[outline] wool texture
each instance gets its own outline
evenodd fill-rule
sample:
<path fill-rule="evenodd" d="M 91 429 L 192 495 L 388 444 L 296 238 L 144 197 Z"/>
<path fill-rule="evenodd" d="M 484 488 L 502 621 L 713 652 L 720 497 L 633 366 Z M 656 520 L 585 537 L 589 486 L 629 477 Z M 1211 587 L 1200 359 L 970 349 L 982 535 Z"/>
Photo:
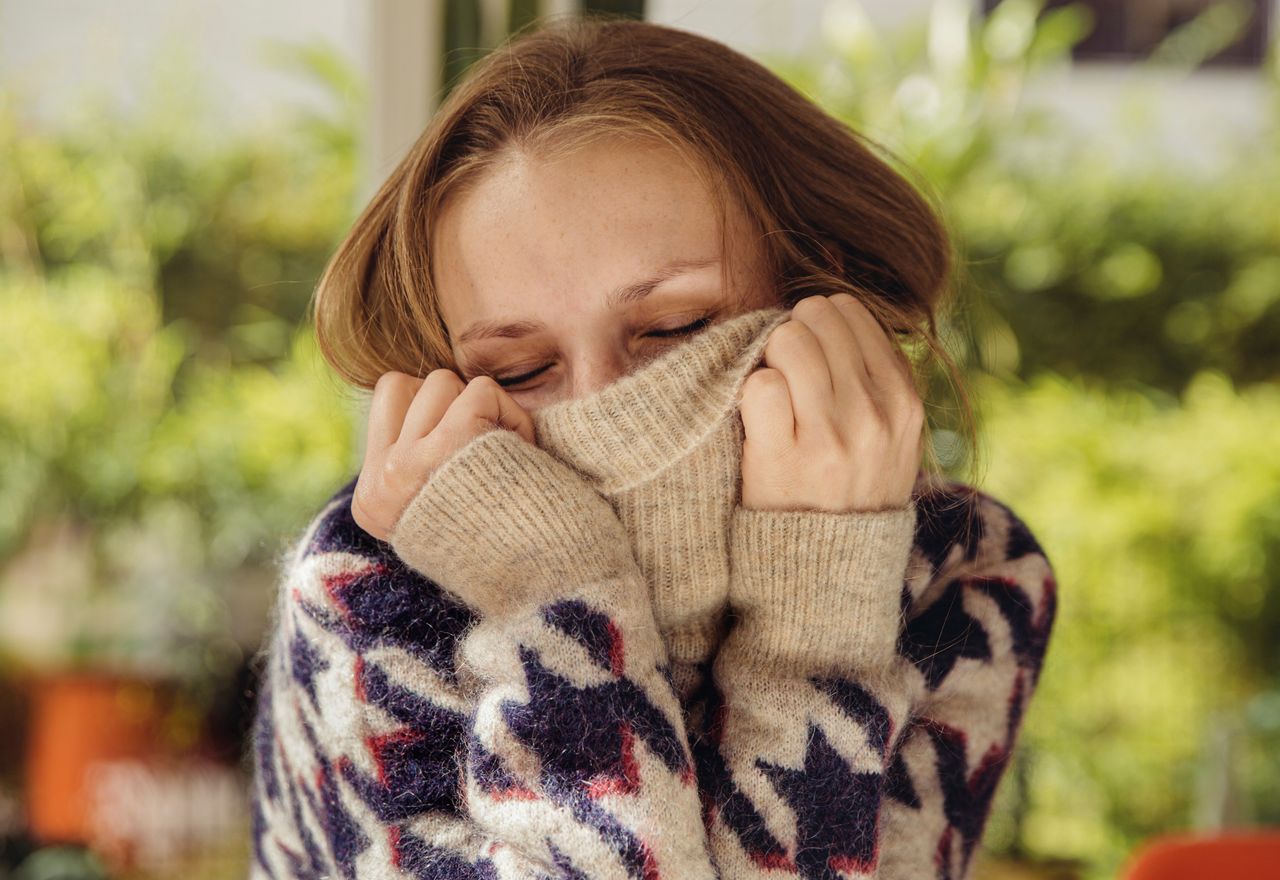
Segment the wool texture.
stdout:
<path fill-rule="evenodd" d="M 740 505 L 742 429 L 736 396 L 787 309 L 767 308 L 724 319 L 597 392 L 533 411 L 537 445 L 501 428 L 470 439 L 431 474 L 383 543 L 362 531 L 350 515 L 355 478 L 337 491 L 284 556 L 272 626 L 259 657 L 261 676 L 246 763 L 251 769 L 252 880 L 263 878 L 895 878 L 966 878 L 1040 672 L 1055 614 L 1056 582 L 1044 550 L 1011 508 L 971 486 L 921 471 L 906 506 L 873 511 L 753 510 Z"/>

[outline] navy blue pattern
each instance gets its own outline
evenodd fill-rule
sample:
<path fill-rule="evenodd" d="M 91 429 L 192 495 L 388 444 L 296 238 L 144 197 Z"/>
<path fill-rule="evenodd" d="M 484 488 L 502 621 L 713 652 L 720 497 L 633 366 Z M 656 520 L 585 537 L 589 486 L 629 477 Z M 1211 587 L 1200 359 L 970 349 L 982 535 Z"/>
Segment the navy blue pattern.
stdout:
<path fill-rule="evenodd" d="M 340 771 L 381 822 L 396 822 L 432 810 L 455 812 L 460 808 L 457 749 L 466 726 L 464 716 L 437 704 L 391 682 L 384 671 L 373 663 L 360 663 L 359 686 L 367 703 L 380 708 L 405 726 L 388 734 L 368 736 L 365 747 L 379 769 L 376 777 L 360 772 L 350 760 L 340 762 Z"/>
<path fill-rule="evenodd" d="M 882 857 L 882 811 L 941 809 L 946 822 L 942 837 L 911 844 L 936 855 L 937 879 L 960 876 L 974 853 L 1043 665 L 1056 612 L 1056 583 L 1039 542 L 1009 508 L 973 488 L 952 482 L 917 496 L 916 551 L 933 566 L 933 579 L 914 595 L 905 582 L 898 597 L 905 622 L 896 644 L 905 669 L 917 671 L 925 686 L 912 710 L 898 720 L 863 682 L 837 675 L 808 680 L 850 724 L 863 732 L 882 769 L 857 772 L 832 744 L 835 732 L 808 718 L 805 756 L 797 767 L 757 758 L 755 765 L 795 814 L 794 837 L 780 841 L 742 788 L 722 753 L 727 707 L 706 663 L 696 691 L 681 709 L 700 724 L 684 738 L 677 721 L 654 702 L 664 688 L 677 694 L 668 663 L 632 670 L 622 627 L 609 610 L 575 598 L 552 602 L 539 609 L 541 624 L 580 645 L 596 670 L 586 687 L 550 669 L 532 646 L 513 645 L 527 699 L 500 702 L 500 721 L 538 762 L 538 777 L 527 779 L 475 735 L 476 718 L 398 683 L 368 652 L 378 646 L 402 649 L 455 694 L 460 692 L 459 648 L 479 619 L 476 612 L 359 528 L 349 513 L 355 477 L 337 492 L 302 548 L 305 557 L 329 556 L 313 569 L 318 581 L 288 595 L 288 613 L 304 615 L 323 629 L 281 640 L 261 684 L 252 734 L 252 859 L 259 877 L 356 878 L 356 863 L 379 834 L 387 841 L 397 867 L 415 878 L 499 878 L 495 854 L 508 844 L 496 838 L 471 855 L 413 833 L 407 823 L 420 816 L 466 817 L 465 773 L 488 799 L 550 800 L 604 843 L 636 879 L 671 880 L 640 835 L 605 807 L 604 795 L 643 796 L 634 752 L 639 742 L 699 792 L 705 827 L 728 830 L 752 865 L 779 876 L 833 879 L 874 868 Z M 978 596 L 992 604 L 1008 627 L 1012 674 L 1007 694 L 992 694 L 983 711 L 1003 713 L 1005 738 L 978 754 L 962 726 L 929 716 L 929 706 L 945 706 L 952 687 L 966 688 L 960 660 L 994 663 L 996 638 L 964 605 Z M 335 752 L 311 721 L 333 711 L 316 685 L 317 675 L 333 676 L 350 671 L 353 706 L 337 707 L 340 719 L 374 711 L 381 725 L 358 733 L 362 756 Z M 549 837 L 528 875 L 585 880 L 574 853 Z M 313 757 L 305 767 L 291 767 L 281 743 L 282 725 L 274 712 L 287 712 Z"/>
<path fill-rule="evenodd" d="M 840 872 L 866 872 L 876 865 L 879 809 L 884 777 L 878 772 L 855 772 L 830 744 L 822 728 L 810 722 L 808 726 L 808 746 L 802 768 L 787 768 L 757 758 L 757 764 L 767 775 L 796 813 L 797 833 L 795 863 L 799 876 L 808 880 L 840 880 Z"/>
<path fill-rule="evenodd" d="M 436 846 L 406 830 L 398 830 L 395 836 L 394 853 L 397 864 L 411 876 L 423 880 L 497 880 L 498 874 L 493 862 L 486 858 L 482 858 L 473 863 L 447 848 Z"/>
<path fill-rule="evenodd" d="M 749 798 L 740 790 L 720 750 L 725 710 L 724 698 L 712 675 L 708 674 L 702 678 L 700 698 L 705 705 L 706 719 L 705 730 L 693 734 L 692 748 L 697 766 L 699 788 L 702 795 L 705 827 L 712 828 L 717 817 L 735 834 L 751 862 L 765 869 L 789 869 L 791 865 L 785 846 L 770 832 L 763 818 Z"/>
<path fill-rule="evenodd" d="M 315 688 L 315 677 L 329 668 L 329 662 L 321 655 L 307 638 L 300 631 L 295 633 L 290 645 L 290 661 L 291 673 L 295 681 L 301 685 L 314 705 L 318 705 Z"/>
<path fill-rule="evenodd" d="M 514 734 L 542 759 L 543 781 L 549 791 L 570 793 L 591 783 L 622 790 L 635 785 L 628 767 L 632 737 L 642 738 L 674 774 L 685 772 L 687 764 L 681 738 L 662 711 L 652 704 L 641 687 L 628 678 L 618 678 L 601 684 L 581 687 L 542 666 L 536 651 L 521 646 L 520 659 L 530 696 L 527 703 L 503 701 L 504 718 Z M 574 743 L 574 747 L 566 750 L 565 743 Z"/>
<path fill-rule="evenodd" d="M 982 494 L 971 487 L 949 481 L 946 485 L 917 494 L 914 498 L 917 511 L 917 521 L 914 544 L 928 560 L 936 572 L 958 546 L 961 552 L 955 562 L 968 562 L 975 559 L 979 548 L 986 537 L 987 529 L 979 504 Z"/>
<path fill-rule="evenodd" d="M 888 710 L 865 688 L 856 682 L 840 678 L 816 678 L 811 681 L 851 718 L 863 728 L 878 756 L 883 760 L 892 733 L 892 722 Z"/>
<path fill-rule="evenodd" d="M 606 670 L 613 670 L 622 652 L 620 635 L 607 614 L 593 608 L 579 598 L 552 603 L 542 610 L 544 620 L 550 625 L 569 635 L 585 648 L 594 662 Z"/>
<path fill-rule="evenodd" d="M 908 622 L 900 636 L 898 650 L 915 664 L 925 676 L 929 689 L 935 690 L 962 657 L 988 661 L 992 656 L 986 631 L 978 621 L 966 612 L 963 602 L 964 581 L 956 580 L 950 582 L 938 597 L 924 611 Z"/>

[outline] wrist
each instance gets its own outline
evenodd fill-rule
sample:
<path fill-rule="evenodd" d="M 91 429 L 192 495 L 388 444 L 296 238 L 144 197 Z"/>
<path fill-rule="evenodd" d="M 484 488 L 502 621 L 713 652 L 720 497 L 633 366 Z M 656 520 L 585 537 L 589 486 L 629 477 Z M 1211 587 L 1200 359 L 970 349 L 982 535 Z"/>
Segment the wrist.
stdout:
<path fill-rule="evenodd" d="M 387 541 L 403 561 L 485 613 L 494 613 L 545 600 L 577 585 L 616 580 L 633 564 L 626 533 L 611 506 L 567 465 L 508 429 L 493 429 L 475 437 L 445 460 L 429 477 L 392 528 Z"/>
<path fill-rule="evenodd" d="M 905 506 L 871 511 L 837 512 L 817 510 L 759 510 L 738 506 L 732 516 L 730 542 L 731 574 L 729 600 L 739 626 L 749 637 L 741 640 L 768 663 L 805 658 L 822 663 L 839 664 L 853 659 L 875 665 L 892 660 L 901 623 L 901 592 L 915 531 L 916 507 L 910 500 Z"/>

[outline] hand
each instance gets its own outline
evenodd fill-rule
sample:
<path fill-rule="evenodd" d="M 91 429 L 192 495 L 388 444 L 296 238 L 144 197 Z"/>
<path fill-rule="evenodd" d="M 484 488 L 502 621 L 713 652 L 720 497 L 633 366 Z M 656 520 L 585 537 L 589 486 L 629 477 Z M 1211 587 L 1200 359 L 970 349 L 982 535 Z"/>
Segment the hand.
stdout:
<path fill-rule="evenodd" d="M 470 440 L 488 430 L 510 428 L 531 444 L 536 442 L 532 419 L 491 376 L 478 376 L 465 383 L 455 372 L 442 368 L 431 371 L 425 379 L 394 371 L 383 374 L 376 383 L 371 401 L 365 458 L 352 499 L 352 515 L 358 525 L 375 538 L 385 541 L 401 514 L 438 466 Z"/>
<path fill-rule="evenodd" d="M 740 410 L 745 436 L 742 458 L 742 507 L 756 509 L 813 509 L 840 512 L 866 511 L 905 506 L 909 500 L 921 458 L 924 409 L 913 383 L 907 357 L 894 349 L 877 319 L 853 295 L 841 294 L 808 296 L 793 307 L 791 318 L 772 330 L 764 351 L 765 365 L 748 374 L 740 393 Z"/>

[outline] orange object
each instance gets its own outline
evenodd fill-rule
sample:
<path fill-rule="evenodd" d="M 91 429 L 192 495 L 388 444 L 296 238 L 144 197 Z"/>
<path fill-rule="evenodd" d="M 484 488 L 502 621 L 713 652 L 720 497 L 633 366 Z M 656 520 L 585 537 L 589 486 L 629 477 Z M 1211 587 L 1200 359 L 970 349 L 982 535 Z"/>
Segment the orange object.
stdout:
<path fill-rule="evenodd" d="M 1162 836 L 1148 841 L 1136 850 L 1120 874 L 1124 880 L 1264 880 L 1280 880 L 1280 829 L 1252 829 Z"/>
<path fill-rule="evenodd" d="M 85 773 L 97 762 L 144 757 L 155 751 L 159 715 L 156 689 L 148 682 L 85 673 L 38 678 L 30 682 L 31 713 L 28 744 L 26 790 L 27 824 L 32 836 L 43 843 L 88 843 L 91 835 L 89 808 L 85 788 Z"/>

